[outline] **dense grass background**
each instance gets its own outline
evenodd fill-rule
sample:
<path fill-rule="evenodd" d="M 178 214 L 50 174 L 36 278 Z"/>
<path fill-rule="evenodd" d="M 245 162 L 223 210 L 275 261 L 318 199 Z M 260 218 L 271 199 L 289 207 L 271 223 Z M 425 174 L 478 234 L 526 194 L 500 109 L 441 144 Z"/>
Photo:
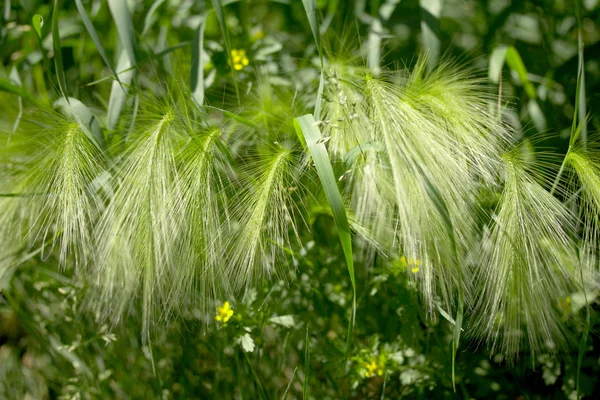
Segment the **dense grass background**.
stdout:
<path fill-rule="evenodd" d="M 0 244 L 2 264 L 11 266 L 10 274 L 0 275 L 0 398 L 213 398 L 218 399 L 241 398 L 485 398 L 514 399 L 577 398 L 576 388 L 579 340 L 585 329 L 585 301 L 579 292 L 560 304 L 571 344 L 557 355 L 537 354 L 534 360 L 525 350 L 516 364 L 508 365 L 501 355 L 491 356 L 485 345 L 462 340 L 455 362 L 456 391 L 452 381 L 452 326 L 449 315 L 426 316 L 420 292 L 407 275 L 405 260 L 355 254 L 357 315 L 346 364 L 346 337 L 353 299 L 344 253 L 329 208 L 315 176 L 303 223 L 284 254 L 292 268 L 270 280 L 258 275 L 255 287 L 231 305 L 233 313 L 225 324 L 206 326 L 202 307 L 187 307 L 182 315 L 154 323 L 146 340 L 144 307 L 134 307 L 123 322 L 101 324 L 89 307 L 91 283 L 62 264 L 60 254 L 47 254 L 34 247 L 12 259 L 14 253 Z M 122 138 L 110 132 L 127 132 L 140 104 L 151 104 L 159 95 L 191 89 L 196 100 L 218 108 L 237 110 L 249 120 L 241 121 L 219 112 L 212 116 L 225 124 L 264 124 L 276 131 L 283 127 L 295 137 L 292 121 L 277 115 L 300 115 L 313 109 L 317 93 L 321 61 L 302 0 L 256 0 L 224 2 L 222 21 L 212 9 L 222 2 L 177 0 L 128 2 L 132 21 L 122 20 L 124 2 L 95 0 L 57 3 L 31 0 L 4 0 L 0 31 L 0 121 L 4 133 L 42 119 L 37 110 L 49 108 L 64 93 L 86 105 L 104 129 L 107 148 L 117 150 Z M 433 61 L 444 56 L 472 68 L 475 75 L 491 78 L 490 88 L 501 84 L 502 102 L 508 102 L 507 116 L 522 142 L 535 148 L 551 148 L 559 154 L 567 151 L 576 102 L 578 71 L 578 30 L 583 41 L 585 109 L 590 116 L 584 129 L 591 142 L 599 129 L 600 19 L 599 1 L 587 0 L 580 5 L 580 24 L 574 1 L 361 0 L 325 0 L 316 2 L 324 55 L 341 63 L 358 65 L 364 60 L 373 68 L 412 67 L 423 49 Z M 580 374 L 580 395 L 597 398 L 600 361 L 598 334 L 600 320 L 593 311 Z M 133 85 L 121 98 L 113 72 Z M 57 18 L 60 47 L 53 39 L 52 18 Z M 598 307 L 597 293 L 587 293 L 592 311 Z M 252 131 L 242 132 L 239 141 L 253 143 Z M 195 51 L 201 25 L 203 32 L 202 51 Z M 98 35 L 94 38 L 82 15 L 86 15 Z M 135 59 L 135 68 L 129 69 L 123 54 Z M 337 175 L 344 172 L 343 165 L 333 165 Z M 492 207 L 498 199 L 482 197 Z M 211 319 L 221 312 L 210 306 Z M 55 63 L 58 50 L 63 63 Z M 198 89 L 199 75 L 205 84 Z"/>

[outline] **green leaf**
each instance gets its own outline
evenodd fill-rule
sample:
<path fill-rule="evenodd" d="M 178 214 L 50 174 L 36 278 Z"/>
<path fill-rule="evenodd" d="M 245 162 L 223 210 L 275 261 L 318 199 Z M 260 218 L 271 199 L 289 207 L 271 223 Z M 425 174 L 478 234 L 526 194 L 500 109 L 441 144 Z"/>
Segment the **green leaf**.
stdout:
<path fill-rule="evenodd" d="M 119 72 L 116 73 L 117 80 L 113 81 L 108 105 L 107 118 L 107 128 L 111 130 L 115 128 L 122 110 L 126 102 L 127 96 L 129 90 L 128 86 L 133 78 L 135 70 L 131 68 L 133 66 L 126 51 L 122 51 L 117 65 L 117 70 L 121 71 L 119 76 Z"/>
<path fill-rule="evenodd" d="M 299 137 L 303 137 L 307 147 L 311 155 L 331 209 L 343 250 L 351 282 L 353 294 L 352 314 L 348 328 L 345 357 L 345 361 L 347 361 L 350 345 L 350 341 L 354 327 L 356 312 L 356 291 L 355 276 L 352 252 L 352 241 L 350 228 L 347 216 L 340 192 L 337 186 L 337 183 L 325 145 L 322 140 L 321 133 L 316 124 L 313 115 L 308 114 L 294 119 L 294 126 Z"/>
<path fill-rule="evenodd" d="M 191 83 L 191 91 L 192 99 L 199 108 L 204 104 L 204 72 L 202 55 L 203 49 L 204 32 L 205 24 L 203 20 L 199 25 L 194 34 L 192 49 L 192 59 L 190 83 Z"/>
<path fill-rule="evenodd" d="M 59 89 L 62 96 L 66 99 L 67 97 L 67 89 L 65 76 L 62 58 L 62 54 L 60 41 L 59 28 L 59 18 L 58 14 L 59 10 L 59 0 L 54 0 L 54 4 L 52 16 L 52 36 L 53 48 L 54 56 L 53 56 L 57 78 Z"/>
<path fill-rule="evenodd" d="M 125 49 L 133 65 L 136 65 L 136 46 L 134 30 L 130 11 L 126 1 L 120 0 L 108 0 L 108 4 L 112 15 L 117 27 L 118 34 L 121 44 Z"/>
<path fill-rule="evenodd" d="M 226 24 L 224 13 L 223 5 L 221 0 L 212 0 L 213 7 L 217 17 L 224 39 L 229 62 L 231 67 L 233 79 L 234 84 L 238 103 L 240 103 L 240 98 L 238 84 L 235 70 L 233 67 L 232 49 L 230 39 L 229 31 Z"/>
<path fill-rule="evenodd" d="M 32 18 L 32 24 L 35 31 L 39 39 L 42 39 L 42 35 L 41 30 L 43 26 L 44 22 L 44 20 L 42 16 L 38 14 L 35 14 Z"/>

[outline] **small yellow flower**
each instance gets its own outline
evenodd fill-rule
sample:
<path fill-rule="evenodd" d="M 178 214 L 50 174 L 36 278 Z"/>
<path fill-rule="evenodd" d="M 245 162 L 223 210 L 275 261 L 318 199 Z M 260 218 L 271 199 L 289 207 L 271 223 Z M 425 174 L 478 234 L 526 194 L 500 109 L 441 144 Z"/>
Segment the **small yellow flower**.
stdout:
<path fill-rule="evenodd" d="M 217 309 L 217 314 L 215 318 L 217 322 L 227 323 L 233 314 L 234 313 L 230 306 L 230 304 L 227 300 L 222 306 L 218 306 Z"/>
<path fill-rule="evenodd" d="M 246 53 L 244 49 L 233 49 L 231 52 L 231 62 L 233 63 L 233 67 L 236 71 L 240 71 L 241 70 L 245 67 L 249 65 L 249 60 L 246 55 Z"/>
<path fill-rule="evenodd" d="M 411 258 L 407 261 L 406 257 L 402 256 L 400 259 L 401 266 L 405 268 L 410 268 L 411 272 L 415 274 L 419 272 L 419 268 L 421 264 L 421 260 L 413 258 Z"/>
<path fill-rule="evenodd" d="M 376 358 L 372 358 L 365 366 L 365 370 L 364 375 L 368 378 L 376 376 L 382 376 L 384 373 L 384 365 Z"/>

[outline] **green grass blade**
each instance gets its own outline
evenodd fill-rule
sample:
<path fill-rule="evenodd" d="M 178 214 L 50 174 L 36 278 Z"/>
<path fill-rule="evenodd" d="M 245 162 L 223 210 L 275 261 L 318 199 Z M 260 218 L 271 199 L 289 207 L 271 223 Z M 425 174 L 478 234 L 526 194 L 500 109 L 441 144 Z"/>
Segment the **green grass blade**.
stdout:
<path fill-rule="evenodd" d="M 305 359 L 304 361 L 305 367 L 303 385 L 303 399 L 308 399 L 308 383 L 310 371 L 310 344 L 309 329 L 309 325 L 307 324 L 306 334 L 305 341 Z"/>
<path fill-rule="evenodd" d="M 202 53 L 203 49 L 204 33 L 205 23 L 203 20 L 199 25 L 194 34 L 192 49 L 192 59 L 190 83 L 191 83 L 191 95 L 193 100 L 198 107 L 201 107 L 204 103 L 204 77 Z"/>
<path fill-rule="evenodd" d="M 320 29 L 317 16 L 317 9 L 316 0 L 303 0 L 303 3 L 315 41 L 321 62 L 321 66 L 323 66 L 323 54 L 321 37 L 320 33 Z"/>
<path fill-rule="evenodd" d="M 59 99 L 54 105 L 61 108 L 64 114 L 74 119 L 79 125 L 91 142 L 100 150 L 101 150 L 104 143 L 104 139 L 102 135 L 102 131 L 95 116 L 88 107 L 79 100 L 73 97 L 69 97 L 65 99 Z"/>
<path fill-rule="evenodd" d="M 229 62 L 232 70 L 233 81 L 235 88 L 238 104 L 240 103 L 240 98 L 236 72 L 232 65 L 234 65 L 231 51 L 232 50 L 229 31 L 226 24 L 224 13 L 223 5 L 221 0 L 212 0 L 213 7 L 217 17 L 224 39 Z"/>
<path fill-rule="evenodd" d="M 235 113 L 231 112 L 227 110 L 212 106 L 207 105 L 204 107 L 222 112 L 225 115 L 249 127 L 253 128 L 257 130 L 263 129 L 251 121 Z"/>
<path fill-rule="evenodd" d="M 310 113 L 294 120 L 295 128 L 299 137 L 303 137 L 304 141 L 312 157 L 327 198 L 338 231 L 349 273 L 353 292 L 352 315 L 349 323 L 345 355 L 345 363 L 347 360 L 350 346 L 350 342 L 354 327 L 356 312 L 356 292 L 355 275 L 352 252 L 352 242 L 351 233 L 345 208 L 337 184 L 328 154 L 325 146 L 322 140 L 321 132 L 316 125 L 314 118 Z"/>
<path fill-rule="evenodd" d="M 489 73 L 489 77 L 492 82 L 498 83 L 500 78 L 502 69 L 505 63 L 508 65 L 511 70 L 515 72 L 524 87 L 527 94 L 530 99 L 534 99 L 537 97 L 535 88 L 529 79 L 527 70 L 518 51 L 512 46 L 498 46 L 492 53 L 490 57 Z"/>
<path fill-rule="evenodd" d="M 118 0 L 108 0 L 108 4 L 112 15 L 116 25 L 119 38 L 122 45 L 126 51 L 133 65 L 136 65 L 136 46 L 135 35 L 133 27 L 131 13 L 126 1 Z"/>
<path fill-rule="evenodd" d="M 144 19 L 144 23 L 142 31 L 141 36 L 144 37 L 150 28 L 156 21 L 157 17 L 156 16 L 156 12 L 159 6 L 163 4 L 166 0 L 156 0 L 152 5 L 148 11 Z"/>
<path fill-rule="evenodd" d="M 440 17 L 443 4 L 443 0 L 420 0 L 419 2 L 422 18 L 421 23 L 423 47 L 428 51 L 427 66 L 427 70 L 432 70 L 440 54 L 440 41 L 439 37 L 440 33 Z"/>
<path fill-rule="evenodd" d="M 321 66 L 321 71 L 318 91 L 315 106 L 314 115 L 316 119 L 320 119 L 320 114 L 323 90 L 324 88 L 324 59 L 320 29 L 317 16 L 317 11 L 316 0 L 303 0 L 304 8 L 311 28 L 318 52 Z"/>
<path fill-rule="evenodd" d="M 95 45 L 98 52 L 103 60 L 107 66 L 115 76 L 118 81 L 119 79 L 117 72 L 107 56 L 105 50 L 91 21 L 88 16 L 84 7 L 81 0 L 75 0 L 76 5 L 77 9 L 86 28 Z"/>
<path fill-rule="evenodd" d="M 579 118 L 581 127 L 581 140 L 584 147 L 585 148 L 587 140 L 587 126 L 586 103 L 585 80 L 584 51 L 583 37 L 582 35 L 583 29 L 581 15 L 581 0 L 575 0 L 576 10 L 576 14 L 578 29 L 578 75 L 577 86 L 576 109 L 579 114 Z"/>
<path fill-rule="evenodd" d="M 57 78 L 59 89 L 62 96 L 66 99 L 67 88 L 63 64 L 61 46 L 59 32 L 59 14 L 58 16 L 59 8 L 59 0 L 55 0 L 54 3 L 52 17 L 52 32 L 53 50 L 54 54 L 53 56 Z"/>
<path fill-rule="evenodd" d="M 126 71 L 120 73 L 121 77 L 119 79 L 119 73 L 116 72 L 116 81 L 113 81 L 110 94 L 107 113 L 107 127 L 110 131 L 115 128 L 122 110 L 126 102 L 128 91 L 128 86 L 133 78 L 135 71 L 132 67 L 132 63 L 126 51 L 122 51 L 119 57 L 117 68 L 118 71 Z"/>
<path fill-rule="evenodd" d="M 289 381 L 285 391 L 282 397 L 282 400 L 286 400 L 290 389 L 295 377 L 298 367 L 296 366 Z"/>

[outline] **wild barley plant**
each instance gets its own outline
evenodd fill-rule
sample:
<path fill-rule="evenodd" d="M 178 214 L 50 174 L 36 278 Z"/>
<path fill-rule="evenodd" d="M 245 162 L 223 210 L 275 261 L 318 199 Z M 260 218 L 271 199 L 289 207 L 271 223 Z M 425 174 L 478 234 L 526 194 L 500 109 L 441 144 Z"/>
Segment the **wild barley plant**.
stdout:
<path fill-rule="evenodd" d="M 302 226 L 304 204 L 315 199 L 299 187 L 315 187 L 312 169 L 291 131 L 291 120 L 307 108 L 262 77 L 243 105 L 232 107 L 234 119 L 194 103 L 185 91 L 175 89 L 142 98 L 131 132 L 124 123 L 102 133 L 112 147 L 95 138 L 87 122 L 69 115 L 53 116 L 41 126 L 22 124 L 14 134 L 6 128 L 2 172 L 13 185 L 5 188 L 10 197 L 2 197 L 3 272 L 19 261 L 8 256 L 18 249 L 29 252 L 41 246 L 53 250 L 63 265 L 75 268 L 92 286 L 90 303 L 101 318 L 117 322 L 133 308 L 141 308 L 144 339 L 161 320 L 197 307 L 209 316 L 217 300 L 232 299 L 287 267 L 286 254 Z M 565 162 L 573 170 L 571 185 L 554 195 L 539 170 L 521 159 L 516 135 L 505 121 L 493 91 L 473 71 L 445 62 L 429 73 L 422 57 L 411 70 L 390 71 L 377 77 L 367 69 L 333 61 L 326 68 L 320 126 L 332 161 L 345 165 L 342 179 L 354 228 L 382 255 L 403 261 L 410 279 L 417 282 L 431 317 L 441 308 L 451 315 L 459 311 L 459 299 L 465 302 L 465 333 L 489 343 L 493 349 L 514 360 L 526 340 L 530 351 L 553 350 L 565 339 L 559 299 L 581 288 L 580 269 L 585 270 L 586 282 L 597 282 L 597 214 L 600 201 L 598 156 L 590 150 L 574 150 Z M 479 198 L 484 190 L 500 196 L 493 209 L 484 209 Z M 581 200 L 581 219 L 562 200 L 569 193 Z"/>

